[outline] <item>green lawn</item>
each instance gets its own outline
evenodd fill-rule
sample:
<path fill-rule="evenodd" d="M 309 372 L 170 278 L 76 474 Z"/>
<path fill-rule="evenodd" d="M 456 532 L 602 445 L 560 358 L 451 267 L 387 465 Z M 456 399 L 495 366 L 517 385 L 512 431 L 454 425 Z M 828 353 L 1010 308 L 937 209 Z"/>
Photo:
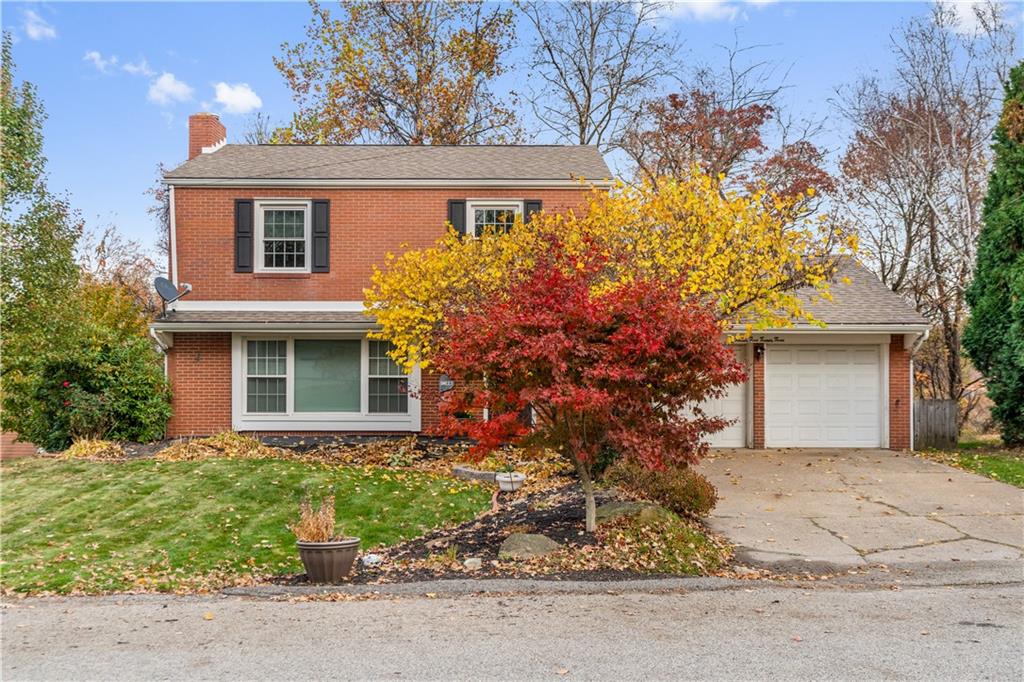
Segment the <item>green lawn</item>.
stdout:
<path fill-rule="evenodd" d="M 1003 448 L 998 441 L 970 440 L 958 442 L 957 451 L 929 453 L 941 461 L 1024 489 L 1024 450 Z"/>
<path fill-rule="evenodd" d="M 314 464 L 284 460 L 242 460 L 216 459 L 194 462 L 161 462 L 153 460 L 107 463 L 30 458 L 2 464 L 0 474 L 2 558 L 0 582 L 4 589 L 22 592 L 104 592 L 130 589 L 165 590 L 216 588 L 248 574 L 292 573 L 302 571 L 293 538 L 285 525 L 297 516 L 298 502 L 306 490 L 315 498 L 335 493 L 337 521 L 346 534 L 360 536 L 363 550 L 417 536 L 431 527 L 470 519 L 488 506 L 490 491 L 479 486 L 417 472 Z"/>

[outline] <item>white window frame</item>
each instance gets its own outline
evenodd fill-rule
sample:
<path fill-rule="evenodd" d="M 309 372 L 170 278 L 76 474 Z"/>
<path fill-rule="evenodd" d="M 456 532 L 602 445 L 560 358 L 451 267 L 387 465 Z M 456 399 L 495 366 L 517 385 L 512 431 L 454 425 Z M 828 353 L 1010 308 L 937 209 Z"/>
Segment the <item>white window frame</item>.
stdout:
<path fill-rule="evenodd" d="M 266 273 L 311 273 L 312 247 L 311 234 L 312 200 L 278 199 L 260 199 L 254 201 L 255 238 L 254 271 Z M 302 209 L 304 216 L 305 263 L 303 268 L 273 267 L 264 266 L 264 211 L 269 210 L 295 210 Z"/>
<path fill-rule="evenodd" d="M 471 199 L 466 201 L 466 219 L 467 231 L 470 231 L 474 237 L 479 236 L 476 225 L 474 213 L 476 209 L 513 209 L 518 217 L 522 218 L 524 211 L 524 200 L 516 199 Z"/>
<path fill-rule="evenodd" d="M 367 390 L 367 412 L 370 414 L 401 414 L 403 413 L 385 412 L 371 412 L 369 408 L 369 387 L 371 379 L 384 379 L 388 380 L 395 379 L 406 379 L 406 393 L 408 397 L 408 375 L 390 374 L 374 374 L 369 371 L 369 362 L 370 358 L 369 351 L 371 340 L 366 340 L 367 356 L 367 374 L 365 378 L 365 382 Z M 401 366 L 398 370 L 401 371 Z"/>
<path fill-rule="evenodd" d="M 418 366 L 408 377 L 408 411 L 404 413 L 369 413 L 369 343 L 365 333 L 334 332 L 288 334 L 276 333 L 233 333 L 232 338 L 232 424 L 235 431 L 363 431 L 416 432 L 421 431 L 421 412 L 418 391 L 420 383 L 420 372 Z M 294 341 L 298 339 L 345 340 L 361 340 L 360 367 L 360 410 L 353 412 L 294 412 Z M 286 371 L 286 411 L 282 413 L 251 413 L 247 411 L 247 367 L 246 356 L 247 342 L 257 340 L 285 340 L 287 344 Z"/>

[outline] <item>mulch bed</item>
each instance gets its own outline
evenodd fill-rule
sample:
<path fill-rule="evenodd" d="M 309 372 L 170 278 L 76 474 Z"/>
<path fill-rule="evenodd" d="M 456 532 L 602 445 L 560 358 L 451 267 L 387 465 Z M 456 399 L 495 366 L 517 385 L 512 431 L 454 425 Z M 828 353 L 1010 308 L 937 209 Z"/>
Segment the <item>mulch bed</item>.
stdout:
<path fill-rule="evenodd" d="M 504 493 L 499 498 L 499 508 L 457 526 L 441 529 L 374 553 L 381 557 L 382 562 L 376 566 L 366 567 L 358 560 L 347 583 L 354 584 L 412 582 L 450 578 L 528 577 L 552 580 L 625 580 L 670 577 L 665 575 L 611 569 L 534 574 L 513 562 L 498 562 L 498 551 L 503 540 L 512 533 L 535 533 L 544 535 L 564 546 L 579 547 L 596 543 L 595 535 L 584 531 L 584 497 L 577 483 L 570 483 L 560 487 L 510 499 Z M 272 584 L 289 585 L 308 585 L 305 574 L 272 578 Z M 613 491 L 597 491 L 597 506 L 619 498 Z M 470 571 L 462 567 L 462 561 L 470 557 L 482 559 L 482 568 Z M 443 558 L 451 546 L 457 548 L 457 559 L 454 563 Z M 425 567 L 423 560 L 436 559 Z"/>

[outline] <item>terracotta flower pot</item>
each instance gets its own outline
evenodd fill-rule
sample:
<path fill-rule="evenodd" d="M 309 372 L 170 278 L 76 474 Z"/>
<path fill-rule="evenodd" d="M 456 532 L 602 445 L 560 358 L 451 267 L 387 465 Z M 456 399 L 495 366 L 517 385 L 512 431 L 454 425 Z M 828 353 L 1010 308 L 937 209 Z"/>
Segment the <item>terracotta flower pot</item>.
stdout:
<path fill-rule="evenodd" d="M 360 538 L 345 538 L 341 540 L 326 542 L 297 542 L 299 553 L 307 574 L 309 581 L 313 583 L 337 583 L 342 581 L 349 573 L 357 555 L 360 542 Z"/>

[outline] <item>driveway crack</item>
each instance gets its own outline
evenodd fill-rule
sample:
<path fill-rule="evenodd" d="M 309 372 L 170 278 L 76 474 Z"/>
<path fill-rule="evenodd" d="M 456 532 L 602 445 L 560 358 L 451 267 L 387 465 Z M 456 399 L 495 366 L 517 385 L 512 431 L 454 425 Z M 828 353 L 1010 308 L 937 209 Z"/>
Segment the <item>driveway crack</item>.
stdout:
<path fill-rule="evenodd" d="M 820 524 L 816 518 L 808 517 L 808 520 L 816 527 L 830 534 L 846 546 L 863 558 L 865 553 L 850 544 L 840 535 L 836 532 Z"/>

